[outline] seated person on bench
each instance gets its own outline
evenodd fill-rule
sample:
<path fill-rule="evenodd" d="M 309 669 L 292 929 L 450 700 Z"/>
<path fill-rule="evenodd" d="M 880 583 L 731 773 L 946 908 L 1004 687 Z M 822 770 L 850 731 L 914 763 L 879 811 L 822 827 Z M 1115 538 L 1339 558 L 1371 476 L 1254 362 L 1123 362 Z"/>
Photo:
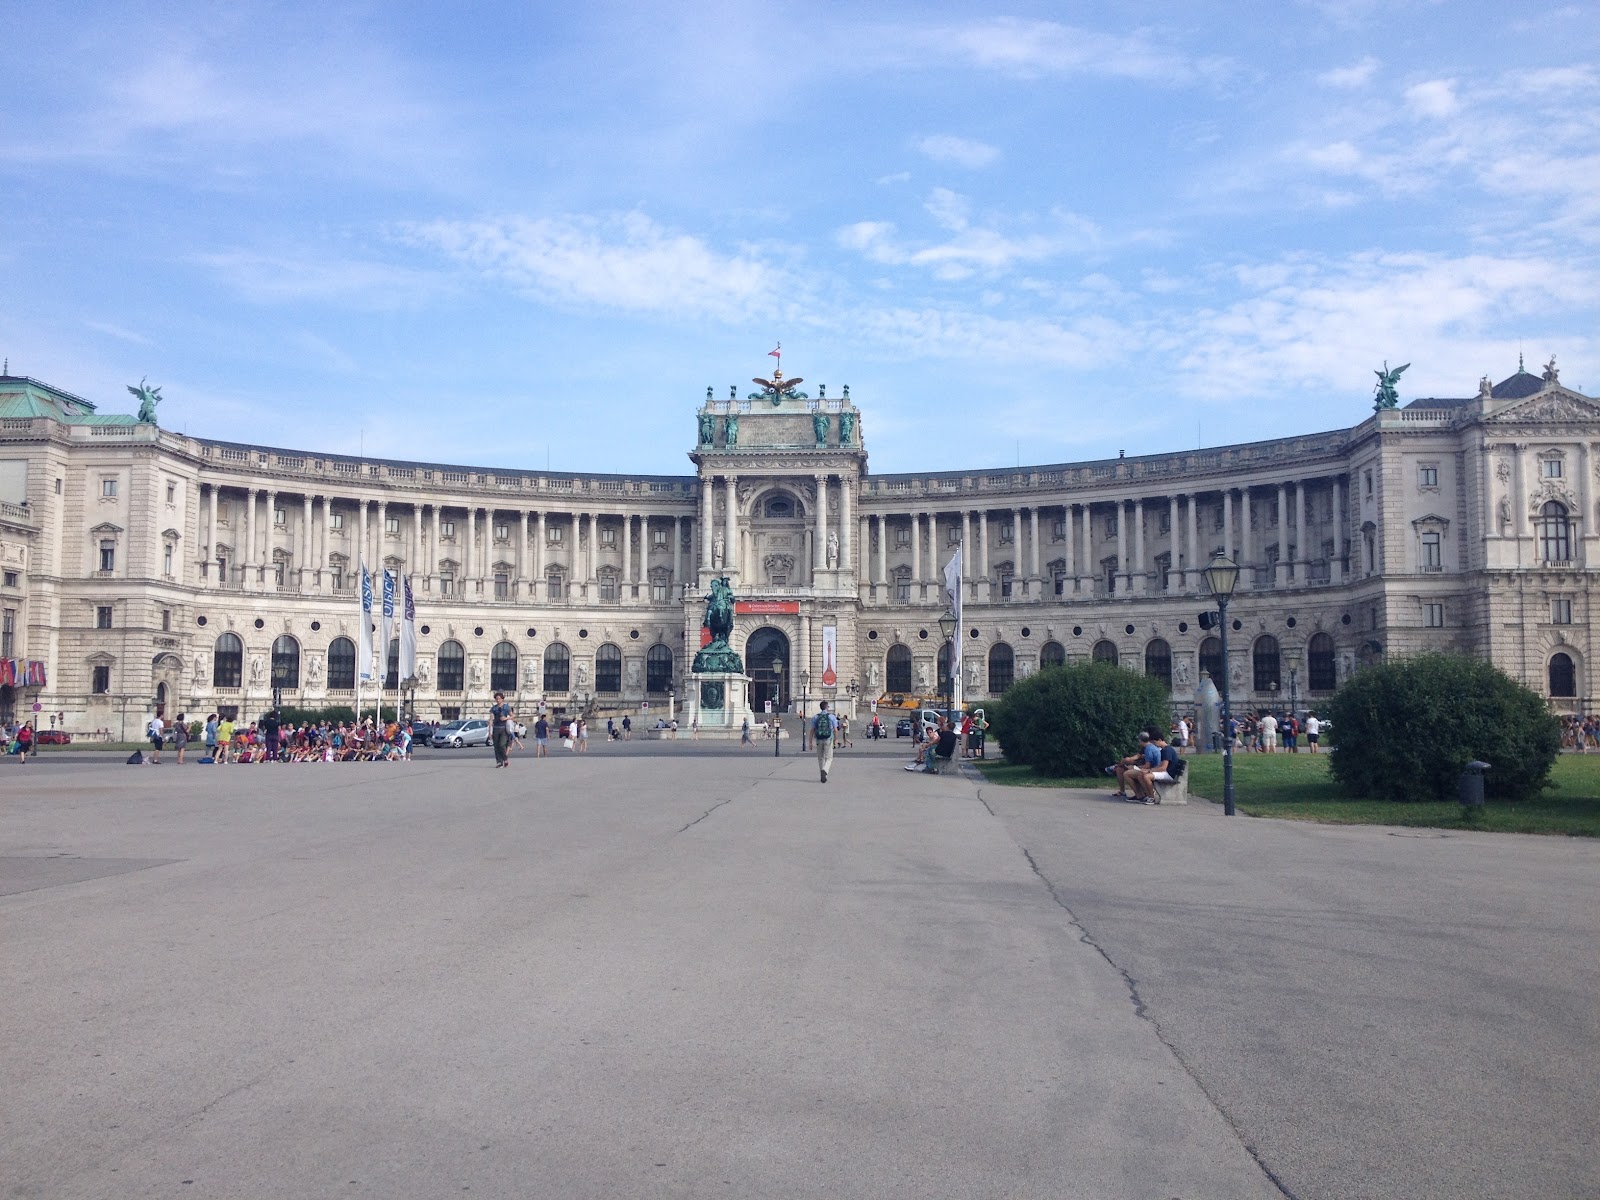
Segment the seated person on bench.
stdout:
<path fill-rule="evenodd" d="M 1152 745 L 1149 731 L 1141 731 L 1139 735 L 1139 751 L 1121 760 L 1110 769 L 1117 779 L 1118 787 L 1116 798 L 1129 799 L 1126 789 L 1132 785 L 1132 778 L 1135 773 L 1146 768 L 1154 769 L 1160 760 L 1159 750 Z"/>
<path fill-rule="evenodd" d="M 1159 732 L 1152 730 L 1151 746 L 1158 750 L 1158 761 L 1150 767 L 1142 767 L 1128 775 L 1128 782 L 1138 799 L 1152 805 L 1157 803 L 1157 784 L 1174 782 L 1182 772 L 1181 757 L 1176 748 L 1172 747 Z"/>
<path fill-rule="evenodd" d="M 958 739 L 947 716 L 940 719 L 937 734 L 930 740 L 925 758 L 925 771 L 929 773 L 937 773 L 940 759 L 947 763 L 951 761 L 958 744 Z"/>

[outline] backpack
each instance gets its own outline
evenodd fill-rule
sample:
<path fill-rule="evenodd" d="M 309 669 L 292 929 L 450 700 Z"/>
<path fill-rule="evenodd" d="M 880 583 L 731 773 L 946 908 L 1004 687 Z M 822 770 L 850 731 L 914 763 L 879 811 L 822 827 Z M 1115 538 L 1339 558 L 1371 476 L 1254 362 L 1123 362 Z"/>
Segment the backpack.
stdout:
<path fill-rule="evenodd" d="M 1179 780 L 1185 772 L 1188 764 L 1187 759 L 1180 756 L 1168 764 L 1167 772 L 1174 781 Z"/>
<path fill-rule="evenodd" d="M 831 716 L 826 713 L 820 713 L 813 719 L 813 732 L 816 740 L 829 740 L 833 734 L 833 722 Z"/>

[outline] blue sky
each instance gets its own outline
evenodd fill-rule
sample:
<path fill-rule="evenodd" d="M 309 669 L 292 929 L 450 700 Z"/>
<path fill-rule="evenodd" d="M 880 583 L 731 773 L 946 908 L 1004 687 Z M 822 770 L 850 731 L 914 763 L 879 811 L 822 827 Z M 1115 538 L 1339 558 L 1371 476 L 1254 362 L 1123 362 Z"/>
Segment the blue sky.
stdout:
<path fill-rule="evenodd" d="M 8 5 L 0 20 L 8 67 L 0 83 L 0 349 L 12 367 L 122 411 L 132 406 L 122 387 L 145 376 L 163 387 L 162 424 L 206 436 L 470 464 L 683 473 L 704 388 L 748 390 L 781 339 L 786 373 L 853 392 L 876 471 L 974 467 L 1168 450 L 1350 425 L 1370 411 L 1374 367 L 1410 361 L 1401 396 L 1460 395 L 1555 353 L 1564 382 L 1600 393 L 1600 16 L 1591 4 L 1285 2 L 1264 4 L 850 5 L 758 3 Z"/>

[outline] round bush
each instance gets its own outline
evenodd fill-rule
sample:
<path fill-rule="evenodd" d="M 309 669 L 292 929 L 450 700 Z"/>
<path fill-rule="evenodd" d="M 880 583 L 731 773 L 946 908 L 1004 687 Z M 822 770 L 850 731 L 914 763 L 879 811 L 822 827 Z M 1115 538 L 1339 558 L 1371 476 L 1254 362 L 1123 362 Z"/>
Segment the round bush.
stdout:
<path fill-rule="evenodd" d="M 1511 800 L 1532 798 L 1543 787 L 1560 748 L 1559 723 L 1547 710 L 1542 698 L 1483 659 L 1431 654 L 1363 668 L 1338 691 L 1324 711 L 1333 724 L 1332 775 L 1350 796 L 1397 800 L 1455 800 L 1463 765 L 1475 759 L 1492 764 L 1485 777 L 1486 796 Z"/>
<path fill-rule="evenodd" d="M 1135 751 L 1139 731 L 1151 726 L 1165 731 L 1170 720 L 1168 691 L 1162 682 L 1107 663 L 1089 663 L 1047 668 L 1013 685 L 991 715 L 993 732 L 1009 762 L 1029 765 L 1042 774 L 1058 777 L 1099 775 L 1105 766 Z"/>

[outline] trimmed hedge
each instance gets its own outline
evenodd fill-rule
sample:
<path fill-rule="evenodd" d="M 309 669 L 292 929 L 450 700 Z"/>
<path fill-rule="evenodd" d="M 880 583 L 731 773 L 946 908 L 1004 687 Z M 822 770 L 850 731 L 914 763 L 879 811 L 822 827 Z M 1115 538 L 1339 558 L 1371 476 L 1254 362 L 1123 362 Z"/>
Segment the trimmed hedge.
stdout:
<path fill-rule="evenodd" d="M 989 712 L 993 733 L 1009 762 L 1027 765 L 1046 776 L 1067 777 L 1101 774 L 1105 766 L 1137 750 L 1139 731 L 1152 726 L 1165 732 L 1171 719 L 1168 690 L 1162 682 L 1107 663 L 1092 662 L 1044 669 L 1012 686 Z"/>
<path fill-rule="evenodd" d="M 1560 728 L 1541 697 L 1484 660 L 1463 656 L 1432 654 L 1362 668 L 1342 687 L 1322 711 L 1333 722 L 1331 774 L 1349 796 L 1394 800 L 1457 800 L 1459 778 L 1466 763 L 1475 759 L 1492 764 L 1484 779 L 1487 797 L 1514 800 L 1532 798 L 1544 787 L 1560 749 Z"/>

